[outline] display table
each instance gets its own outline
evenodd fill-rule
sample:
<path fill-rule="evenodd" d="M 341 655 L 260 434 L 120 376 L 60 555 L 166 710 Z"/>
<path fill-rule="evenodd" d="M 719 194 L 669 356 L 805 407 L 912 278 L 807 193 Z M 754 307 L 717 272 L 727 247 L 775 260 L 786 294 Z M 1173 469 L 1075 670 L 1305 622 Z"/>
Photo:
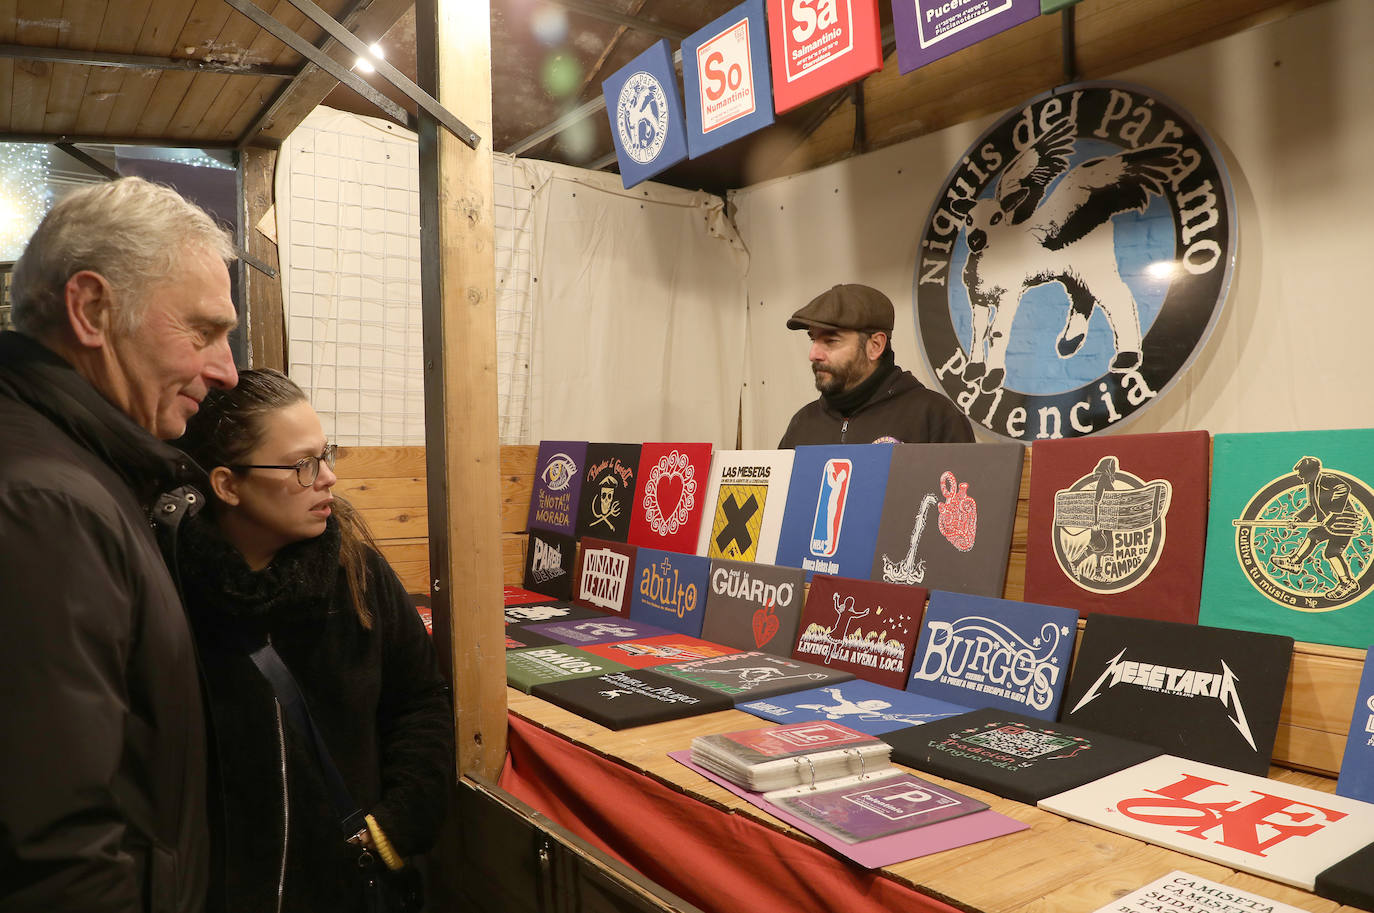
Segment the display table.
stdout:
<path fill-rule="evenodd" d="M 1073 821 L 955 783 L 953 788 L 988 802 L 992 809 L 1031 825 L 1029 830 L 868 872 L 836 856 L 810 838 L 766 814 L 669 758 L 667 752 L 689 748 L 693 736 L 765 726 L 759 718 L 734 710 L 614 732 L 518 690 L 508 689 L 511 746 L 500 786 L 670 890 L 707 911 L 909 911 L 947 913 L 953 909 L 999 913 L 1088 913 L 1176 868 L 1317 913 L 1353 910 L 1309 893 Z M 1329 792 L 1335 789 L 1331 779 L 1273 767 L 1272 778 Z"/>

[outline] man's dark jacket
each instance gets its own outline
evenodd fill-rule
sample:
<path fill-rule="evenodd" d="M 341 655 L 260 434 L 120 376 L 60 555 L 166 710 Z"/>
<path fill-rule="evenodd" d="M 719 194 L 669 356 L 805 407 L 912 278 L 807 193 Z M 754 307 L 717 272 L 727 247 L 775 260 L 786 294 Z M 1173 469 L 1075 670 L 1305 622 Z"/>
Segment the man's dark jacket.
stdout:
<path fill-rule="evenodd" d="M 205 737 L 195 655 L 185 615 L 150 521 L 150 512 L 175 522 L 198 497 L 181 486 L 195 469 L 178 451 L 150 435 L 107 401 L 61 358 L 25 336 L 0 333 L 0 671 L 0 911 L 199 911 L 203 905 L 209 852 L 206 806 Z"/>
<path fill-rule="evenodd" d="M 872 394 L 845 415 L 836 410 L 823 396 L 801 408 L 794 416 L 778 445 L 778 449 L 790 449 L 800 445 L 891 443 L 958 443 L 973 442 L 974 438 L 967 418 L 944 396 L 927 388 L 909 372 L 894 367 L 877 383 Z"/>

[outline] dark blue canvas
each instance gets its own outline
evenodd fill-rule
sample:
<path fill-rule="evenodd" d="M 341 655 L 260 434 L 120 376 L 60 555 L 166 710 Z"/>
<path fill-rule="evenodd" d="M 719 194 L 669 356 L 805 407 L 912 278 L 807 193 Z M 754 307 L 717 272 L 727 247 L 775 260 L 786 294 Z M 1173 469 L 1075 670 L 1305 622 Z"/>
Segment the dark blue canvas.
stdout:
<path fill-rule="evenodd" d="M 1347 738 L 1336 790 L 1337 795 L 1374 803 L 1374 663 L 1368 658 L 1374 647 L 1366 652 L 1366 659 L 1356 698 L 1355 706 Z"/>
<path fill-rule="evenodd" d="M 772 88 L 763 0 L 748 0 L 683 40 L 681 47 L 683 70 L 684 97 L 689 154 L 694 158 L 773 123 Z"/>
<path fill-rule="evenodd" d="M 700 636 L 704 618 L 710 560 L 704 557 L 639 547 L 632 584 L 631 620 L 661 627 L 673 632 L 696 637 Z"/>
<path fill-rule="evenodd" d="M 997 708 L 1051 721 L 1056 720 L 1066 683 L 1079 614 L 1071 609 L 935 590 L 932 594 L 920 632 L 907 690 L 978 709 Z"/>
<path fill-rule="evenodd" d="M 603 93 L 624 187 L 628 189 L 687 158 L 686 129 L 676 75 L 668 42 L 665 38 L 656 42 L 603 82 Z"/>
<path fill-rule="evenodd" d="M 861 679 L 853 680 L 738 704 L 736 708 L 766 719 L 782 723 L 822 720 L 836 721 L 855 730 L 875 735 L 924 724 L 967 713 L 968 708 L 910 692 L 901 691 Z"/>
<path fill-rule="evenodd" d="M 892 452 L 891 444 L 807 446 L 797 447 L 776 560 L 779 565 L 803 568 L 809 581 L 815 572 L 860 579 L 869 579 L 872 566 Z"/>

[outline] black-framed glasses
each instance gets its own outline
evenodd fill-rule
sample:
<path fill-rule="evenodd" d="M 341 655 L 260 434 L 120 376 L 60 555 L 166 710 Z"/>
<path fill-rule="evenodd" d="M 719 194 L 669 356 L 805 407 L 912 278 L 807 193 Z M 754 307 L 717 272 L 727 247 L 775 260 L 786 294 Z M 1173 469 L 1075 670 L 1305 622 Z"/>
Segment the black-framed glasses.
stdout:
<path fill-rule="evenodd" d="M 233 470 L 262 469 L 289 469 L 295 471 L 298 483 L 303 487 L 309 487 L 315 483 L 319 473 L 319 467 L 322 462 L 333 470 L 336 462 L 337 444 L 327 443 L 321 455 L 305 457 L 292 464 L 232 464 L 227 467 Z"/>

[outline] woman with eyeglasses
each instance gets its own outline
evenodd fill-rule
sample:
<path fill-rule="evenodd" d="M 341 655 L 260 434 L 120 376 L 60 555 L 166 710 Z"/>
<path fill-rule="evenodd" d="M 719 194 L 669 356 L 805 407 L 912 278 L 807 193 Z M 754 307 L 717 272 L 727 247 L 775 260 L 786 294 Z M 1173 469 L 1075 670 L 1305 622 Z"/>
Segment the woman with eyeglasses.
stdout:
<path fill-rule="evenodd" d="M 201 658 L 218 762 L 217 863 L 221 883 L 210 885 L 210 908 L 228 911 L 349 911 L 366 909 L 360 867 L 382 863 L 394 870 L 432 844 L 447 802 L 454 752 L 450 698 L 429 637 L 396 575 L 377 551 L 362 520 L 344 500 L 333 495 L 335 451 L 303 391 L 278 371 L 252 370 L 240 373 L 238 386 L 208 395 L 178 444 L 207 471 L 213 496 L 207 509 L 183 522 L 177 544 L 180 580 Z M 367 818 L 341 822 L 338 796 L 309 734 L 258 662 L 269 644 L 290 674 L 349 797 Z"/>

